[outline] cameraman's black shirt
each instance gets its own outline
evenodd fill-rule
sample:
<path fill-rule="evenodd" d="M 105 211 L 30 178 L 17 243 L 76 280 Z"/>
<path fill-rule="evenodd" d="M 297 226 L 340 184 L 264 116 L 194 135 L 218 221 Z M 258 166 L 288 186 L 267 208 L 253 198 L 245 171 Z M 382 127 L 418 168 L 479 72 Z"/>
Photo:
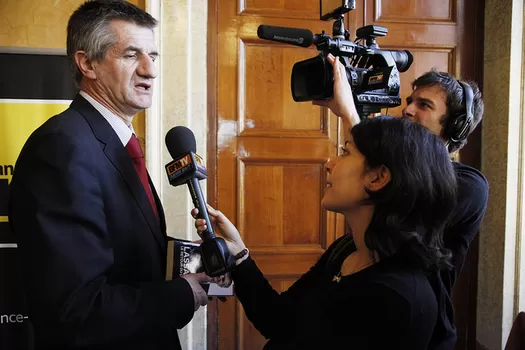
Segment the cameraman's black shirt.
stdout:
<path fill-rule="evenodd" d="M 441 272 L 439 276 L 431 276 L 429 280 L 435 290 L 440 312 L 429 350 L 453 350 L 456 342 L 456 329 L 454 325 L 454 318 L 451 297 L 452 290 L 463 265 L 464 260 L 471 242 L 479 230 L 487 206 L 488 194 L 488 184 L 486 178 L 477 170 L 469 166 L 455 162 L 454 167 L 456 173 L 458 185 L 458 201 L 452 217 L 444 233 L 444 246 L 451 250 L 453 270 Z"/>

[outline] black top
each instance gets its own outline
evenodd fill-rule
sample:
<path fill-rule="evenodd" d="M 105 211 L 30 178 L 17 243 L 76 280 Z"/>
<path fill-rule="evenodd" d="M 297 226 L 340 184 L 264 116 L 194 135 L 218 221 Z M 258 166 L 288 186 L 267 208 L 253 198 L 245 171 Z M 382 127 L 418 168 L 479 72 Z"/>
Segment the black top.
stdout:
<path fill-rule="evenodd" d="M 421 270 L 409 266 L 396 256 L 381 261 L 370 267 L 348 276 L 342 277 L 340 282 L 333 281 L 334 273 L 339 270 L 343 260 L 355 248 L 351 242 L 343 253 L 332 259 L 337 248 L 352 240 L 351 236 L 344 236 L 333 243 L 313 268 L 299 279 L 288 291 L 278 294 L 269 284 L 252 259 L 248 259 L 237 267 L 233 274 L 236 287 L 236 293 L 249 319 L 262 335 L 270 339 L 264 349 L 392 349 L 419 350 L 427 348 L 439 313 L 434 293 L 425 275 Z"/>
<path fill-rule="evenodd" d="M 460 272 L 470 244 L 479 230 L 487 206 L 488 194 L 488 184 L 486 178 L 476 169 L 460 163 L 454 162 L 454 168 L 456 173 L 458 186 L 458 202 L 452 218 L 444 233 L 444 246 L 451 250 L 453 270 L 444 270 L 437 276 L 431 276 L 429 279 L 436 294 L 438 303 L 441 310 L 429 349 L 438 350 L 445 350 L 454 349 L 456 341 L 456 329 L 454 325 L 454 319 L 451 295 L 453 287 Z"/>
<path fill-rule="evenodd" d="M 425 273 L 404 263 L 399 257 L 394 256 L 352 275 L 342 278 L 340 282 L 334 282 L 333 278 L 344 260 L 355 249 L 350 236 L 342 237 L 333 243 L 314 266 L 285 292 L 278 294 L 269 284 L 251 258 L 240 264 L 232 274 L 236 287 L 236 293 L 250 321 L 269 340 L 264 349 L 336 349 L 340 348 L 359 349 L 453 349 L 456 341 L 456 331 L 453 325 L 453 310 L 450 294 L 461 268 L 470 243 L 478 231 L 485 211 L 488 195 L 488 184 L 483 175 L 474 168 L 458 163 L 454 163 L 458 181 L 458 204 L 444 237 L 445 247 L 452 251 L 453 270 L 433 273 Z"/>

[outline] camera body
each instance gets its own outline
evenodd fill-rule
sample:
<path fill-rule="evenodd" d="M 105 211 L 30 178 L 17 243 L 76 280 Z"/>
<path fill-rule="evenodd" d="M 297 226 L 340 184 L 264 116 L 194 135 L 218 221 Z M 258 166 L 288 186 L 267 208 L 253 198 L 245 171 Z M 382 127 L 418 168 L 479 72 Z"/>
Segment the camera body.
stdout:
<path fill-rule="evenodd" d="M 374 25 L 363 26 L 357 30 L 355 43 L 349 40 L 349 32 L 344 27 L 344 13 L 355 8 L 355 2 L 351 2 L 349 6 L 347 1 L 347 6 L 335 9 L 327 14 L 321 14 L 321 19 L 325 20 L 334 19 L 332 37 L 324 32 L 313 35 L 309 30 L 281 27 L 259 26 L 258 36 L 263 39 L 281 42 L 298 46 L 307 47 L 314 44 L 320 52 L 317 56 L 295 63 L 292 69 L 291 82 L 291 90 L 294 101 L 298 102 L 332 98 L 334 77 L 332 65 L 327 61 L 327 55 L 331 54 L 339 58 L 345 67 L 346 75 L 352 89 L 357 110 L 362 118 L 371 113 L 378 113 L 383 108 L 391 108 L 401 105 L 400 90 L 400 72 L 404 72 L 409 69 L 413 61 L 413 55 L 407 50 L 380 50 L 375 38 L 385 36 L 388 31 L 385 27 Z"/>

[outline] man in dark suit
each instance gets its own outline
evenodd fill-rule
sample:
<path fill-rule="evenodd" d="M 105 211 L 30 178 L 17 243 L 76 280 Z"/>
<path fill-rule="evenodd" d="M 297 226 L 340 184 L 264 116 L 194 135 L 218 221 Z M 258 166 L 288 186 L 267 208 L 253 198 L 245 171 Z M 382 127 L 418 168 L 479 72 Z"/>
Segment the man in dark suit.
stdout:
<path fill-rule="evenodd" d="M 207 302 L 207 295 L 200 285 L 210 279 L 202 273 L 166 281 L 166 229 L 162 206 L 144 167 L 143 155 L 132 127 L 133 115 L 151 105 L 153 81 L 157 74 L 155 60 L 158 54 L 154 38 L 155 19 L 139 8 L 124 1 L 95 0 L 84 3 L 73 14 L 68 22 L 67 49 L 80 92 L 66 111 L 53 117 L 30 136 L 17 161 L 10 189 L 10 222 L 16 235 L 30 317 L 35 331 L 36 349 L 181 349 L 176 331 L 188 323 L 196 310 Z"/>

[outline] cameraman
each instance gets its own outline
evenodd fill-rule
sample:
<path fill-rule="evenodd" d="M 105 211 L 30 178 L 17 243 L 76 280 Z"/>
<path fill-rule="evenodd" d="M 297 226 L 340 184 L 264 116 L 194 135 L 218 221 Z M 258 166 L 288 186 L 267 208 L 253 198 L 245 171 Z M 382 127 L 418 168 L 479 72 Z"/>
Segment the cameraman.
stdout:
<path fill-rule="evenodd" d="M 457 205 L 444 233 L 444 246 L 451 251 L 453 269 L 440 271 L 439 278 L 431 278 L 431 283 L 437 295 L 442 295 L 441 291 L 445 289 L 448 300 L 438 301 L 446 305 L 439 310 L 448 310 L 439 315 L 430 349 L 453 349 L 456 341 L 456 331 L 453 321 L 453 309 L 450 297 L 455 282 L 461 270 L 469 245 L 479 230 L 481 222 L 486 210 L 488 194 L 488 183 L 482 173 L 471 167 L 458 162 L 453 162 L 458 184 L 458 192 Z M 459 81 L 448 73 L 431 70 L 418 78 L 412 83 L 413 93 L 406 99 L 407 104 L 402 112 L 404 117 L 425 127 L 442 138 L 450 153 L 457 151 L 465 145 L 468 137 L 482 119 L 484 107 L 478 85 L 472 82 L 468 82 L 473 94 L 472 108 L 473 120 L 463 137 L 456 137 L 454 128 L 462 114 L 466 113 L 465 91 Z M 334 69 L 334 98 L 330 100 L 315 100 L 313 104 L 330 108 L 333 113 L 342 119 L 345 126 L 352 127 L 361 121 L 356 109 L 351 89 L 346 77 L 345 68 L 338 58 L 329 53 L 328 58 Z"/>

